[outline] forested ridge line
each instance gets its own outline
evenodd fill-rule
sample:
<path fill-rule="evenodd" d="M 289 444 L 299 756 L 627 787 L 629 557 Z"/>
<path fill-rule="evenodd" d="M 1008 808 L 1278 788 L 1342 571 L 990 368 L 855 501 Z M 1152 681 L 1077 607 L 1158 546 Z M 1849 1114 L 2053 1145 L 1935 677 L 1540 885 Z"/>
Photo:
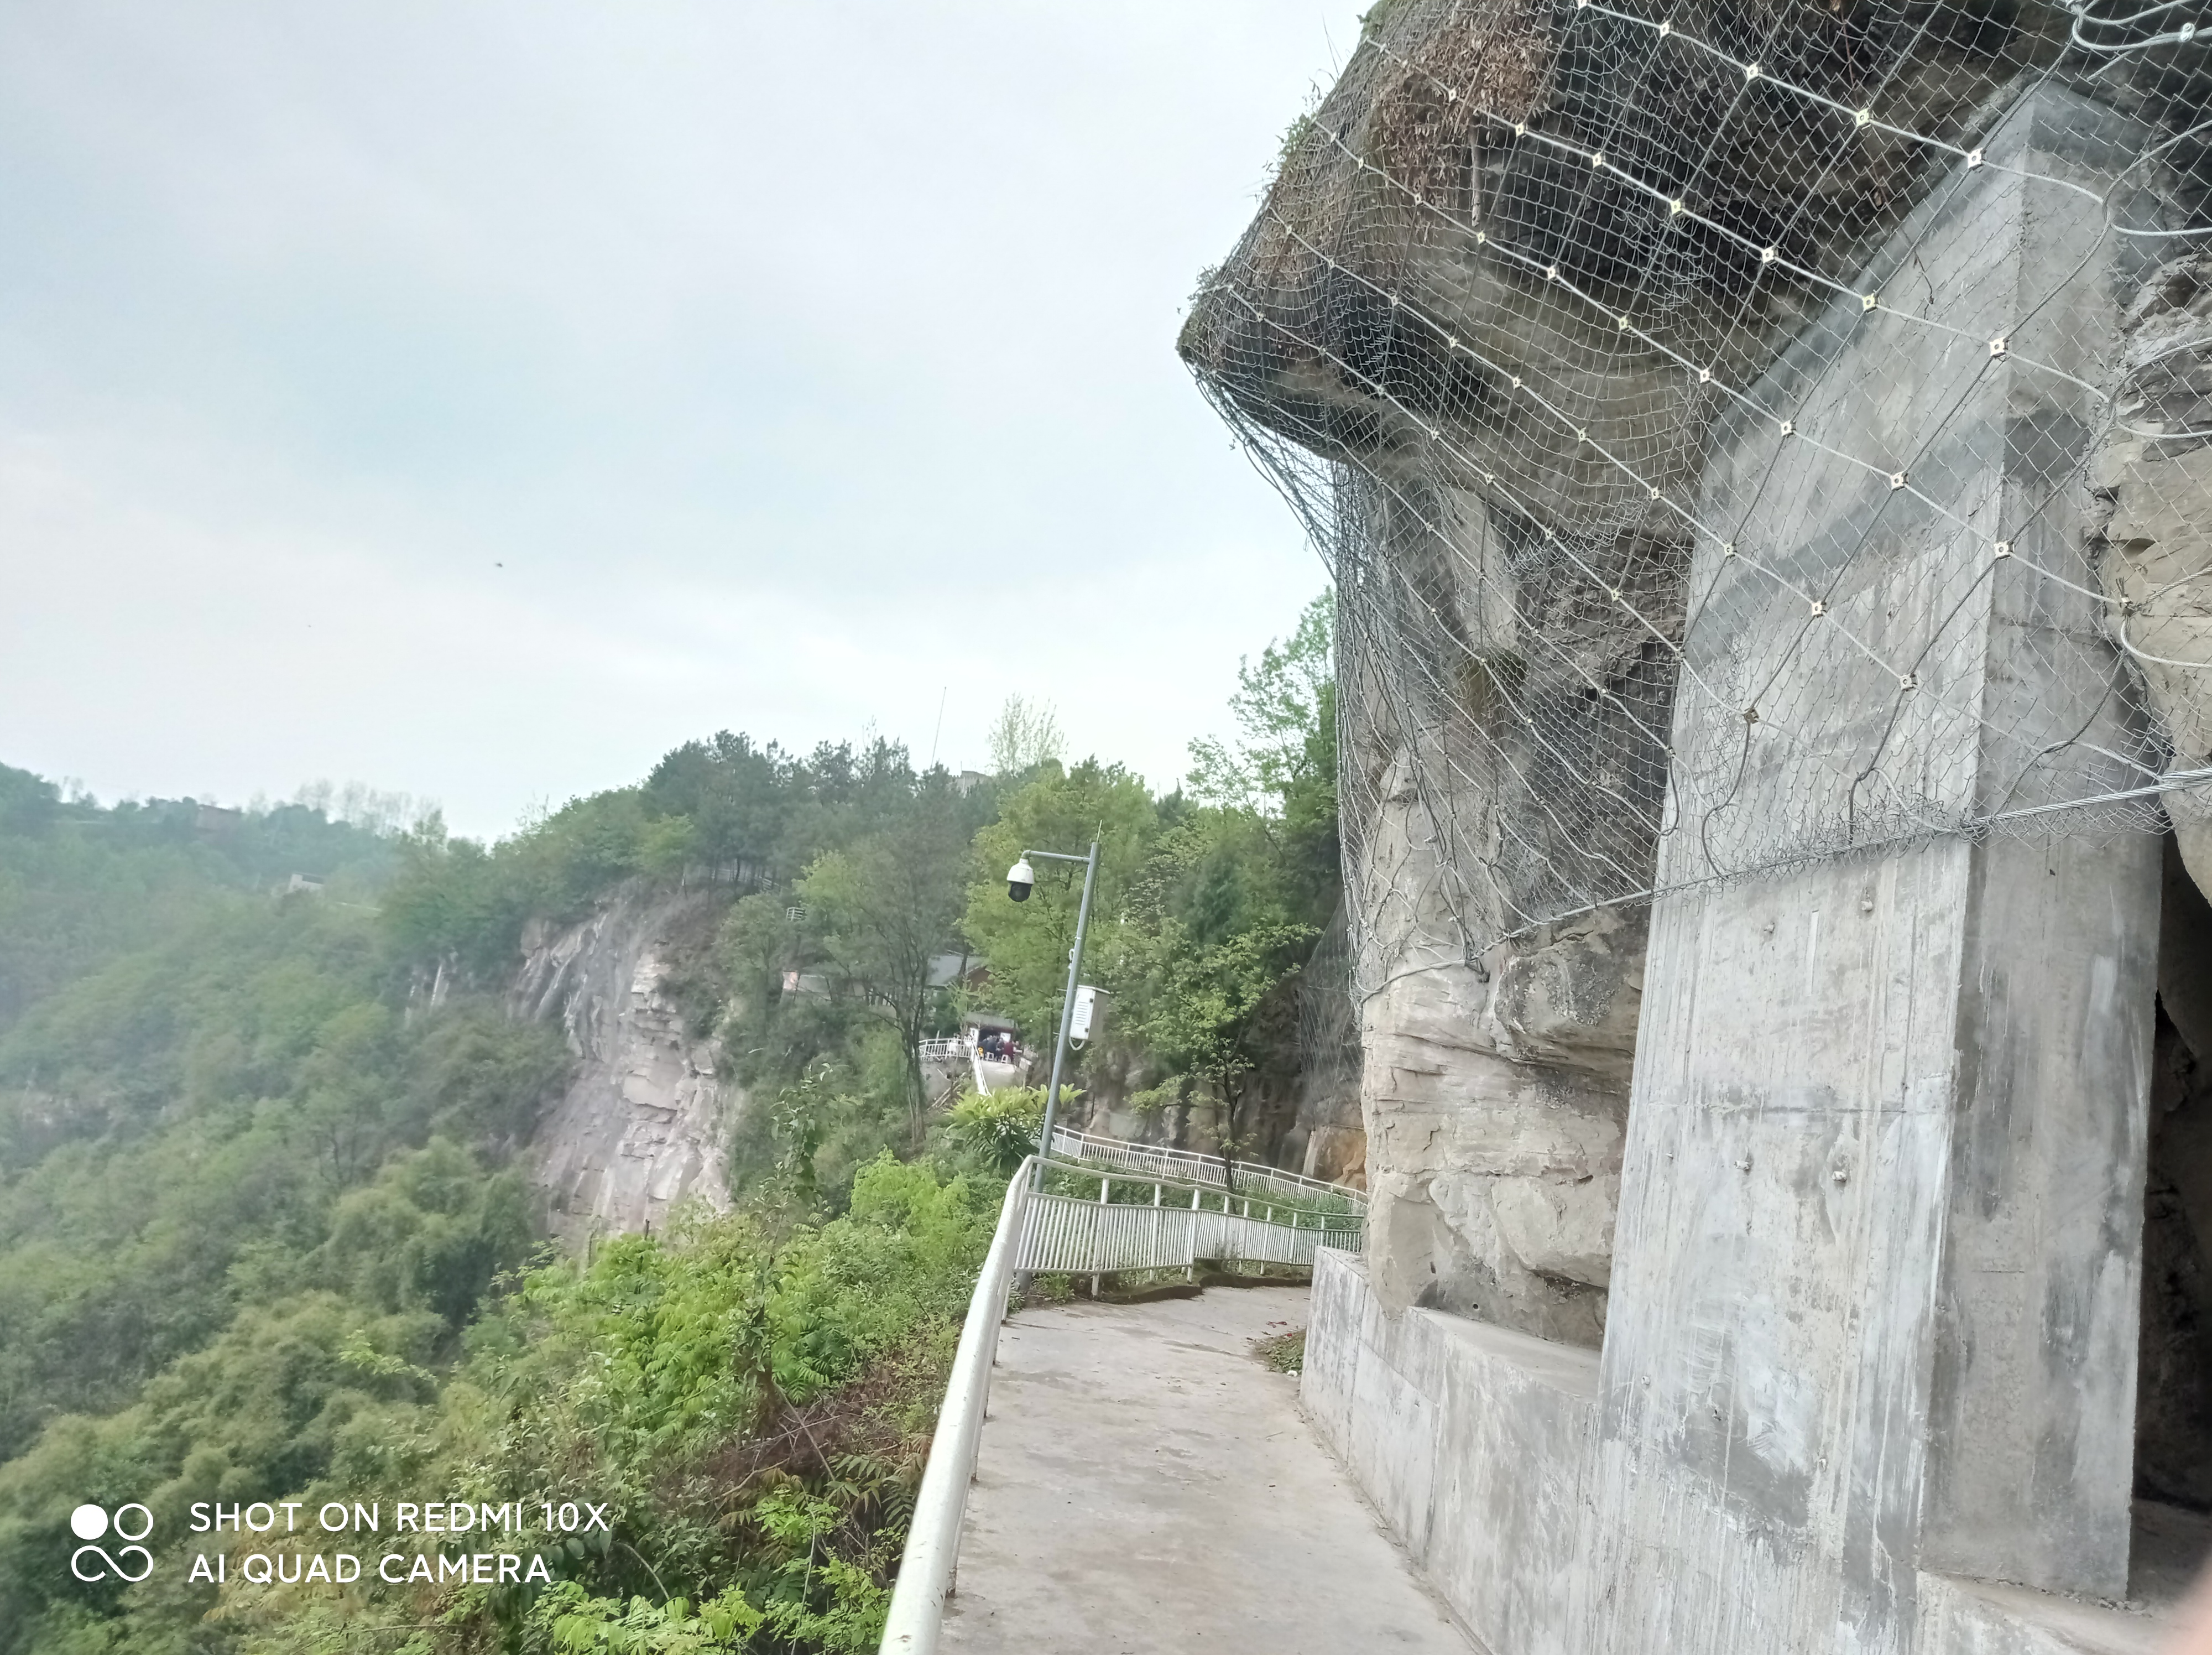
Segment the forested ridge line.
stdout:
<path fill-rule="evenodd" d="M 1246 670 L 1231 740 L 1200 745 L 1187 786 L 1160 795 L 1110 762 L 1063 763 L 1048 716 L 1010 706 L 988 776 L 917 769 L 896 743 L 829 744 L 801 754 L 727 733 L 676 748 L 638 785 L 580 799 L 489 846 L 448 834 L 435 816 L 348 823 L 317 802 L 229 812 L 188 800 L 104 806 L 0 766 L 0 1652 L 872 1648 L 956 1323 L 1027 1117 L 972 1104 L 946 1114 L 919 1068 L 916 1042 L 984 1009 L 1048 1033 L 1056 1015 L 1076 891 L 1053 874 L 1023 910 L 1006 902 L 1002 873 L 1019 849 L 1103 847 L 1088 979 L 1110 990 L 1114 1010 L 1073 1076 L 1191 1141 L 1253 1153 L 1295 1069 L 1298 970 L 1339 900 L 1328 599 Z M 506 1000 L 528 928 L 586 917 L 623 889 L 698 889 L 715 916 L 672 989 L 742 1096 L 726 1175 L 734 1209 L 562 1256 L 515 1159 L 574 1061 L 557 1028 L 514 1019 Z M 260 1586 L 188 1579 L 194 1501 L 535 1498 L 561 1489 L 607 1506 L 610 1526 L 557 1539 L 550 1580 Z M 149 1506 L 163 1565 L 143 1585 L 71 1577 L 67 1512 L 82 1500 Z"/>

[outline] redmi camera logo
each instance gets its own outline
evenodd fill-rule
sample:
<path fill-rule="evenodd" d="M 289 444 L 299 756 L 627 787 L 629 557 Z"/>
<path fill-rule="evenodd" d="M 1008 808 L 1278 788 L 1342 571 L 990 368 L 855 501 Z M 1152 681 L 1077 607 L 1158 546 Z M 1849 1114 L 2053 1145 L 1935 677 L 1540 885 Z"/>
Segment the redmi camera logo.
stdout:
<path fill-rule="evenodd" d="M 112 1555 L 98 1542 L 112 1532 L 117 1540 L 126 1542 L 142 1542 L 150 1534 L 155 1520 L 147 1506 L 132 1501 L 118 1506 L 112 1515 L 99 1504 L 80 1504 L 70 1516 L 70 1531 L 82 1542 L 70 1557 L 70 1571 L 80 1581 L 94 1582 L 112 1576 L 130 1582 L 143 1581 L 150 1573 L 154 1564 L 150 1553 L 143 1544 L 122 1543 Z M 125 1563 L 135 1557 L 138 1565 L 135 1573 Z"/>

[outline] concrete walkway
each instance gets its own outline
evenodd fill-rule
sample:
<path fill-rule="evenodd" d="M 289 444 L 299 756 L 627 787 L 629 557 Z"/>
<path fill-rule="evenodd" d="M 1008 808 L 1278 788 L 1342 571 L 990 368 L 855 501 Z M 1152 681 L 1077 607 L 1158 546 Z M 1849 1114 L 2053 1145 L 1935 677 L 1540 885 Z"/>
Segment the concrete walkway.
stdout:
<path fill-rule="evenodd" d="M 1307 1291 L 1303 1287 L 1211 1288 L 1201 1296 L 1123 1306 L 1084 1303 L 1021 1312 L 1004 1328 L 943 1644 L 971 1655 L 1045 1651 L 1127 1655 L 1153 1652 L 1322 1655 L 1380 1650 L 1468 1655 L 1470 1648 L 1297 1411 L 1296 1378 L 1270 1372 L 1250 1353 L 1255 1337 L 1305 1325 Z"/>

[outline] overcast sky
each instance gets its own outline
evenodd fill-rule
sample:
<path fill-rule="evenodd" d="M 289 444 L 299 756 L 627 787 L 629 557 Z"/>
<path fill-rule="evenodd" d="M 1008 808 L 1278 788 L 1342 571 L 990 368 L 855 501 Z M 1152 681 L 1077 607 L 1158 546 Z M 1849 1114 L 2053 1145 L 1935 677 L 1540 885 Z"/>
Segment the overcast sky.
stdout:
<path fill-rule="evenodd" d="M 943 690 L 942 760 L 980 766 L 988 724 L 1010 691 L 1054 702 L 1072 745 L 1172 782 L 1190 737 L 1219 727 L 1238 659 L 1285 632 L 1324 577 L 1286 507 L 1231 444 L 1171 351 L 1187 295 L 1249 220 L 1279 135 L 1355 42 L 1359 5 L 1296 0 L 1051 3 L 260 3 L 0 0 L 0 759 L 115 795 L 284 796 L 317 776 L 434 797 L 464 831 L 502 832 L 532 805 L 636 780 L 669 745 L 726 727 L 799 746 L 876 727 L 927 759 Z"/>

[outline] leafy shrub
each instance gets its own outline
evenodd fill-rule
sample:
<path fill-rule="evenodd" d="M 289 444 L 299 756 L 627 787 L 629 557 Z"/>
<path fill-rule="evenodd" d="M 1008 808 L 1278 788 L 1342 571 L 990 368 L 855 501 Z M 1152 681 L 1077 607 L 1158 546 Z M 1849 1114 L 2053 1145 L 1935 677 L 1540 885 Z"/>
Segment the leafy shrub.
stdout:
<path fill-rule="evenodd" d="M 976 1156 L 1003 1176 L 1010 1176 L 1036 1147 L 1042 1126 L 1046 1087 L 1006 1087 L 988 1093 L 969 1093 L 959 1099 L 947 1117 L 947 1130 L 956 1144 Z M 1063 1086 L 1060 1108 L 1064 1110 L 1081 1094 Z"/>
<path fill-rule="evenodd" d="M 601 1247 L 589 1264 L 562 1259 L 533 1270 L 471 1339 L 471 1353 L 416 1434 L 442 1440 L 447 1487 L 587 1487 L 615 1500 L 612 1542 L 569 1559 L 563 1580 L 526 1605 L 501 1603 L 498 1591 L 469 1587 L 409 1598 L 410 1621 L 444 1620 L 462 1651 L 496 1648 L 502 1613 L 519 1609 L 524 1649 L 866 1652 L 878 1639 L 937 1398 L 996 1212 L 995 1193 L 884 1154 L 859 1171 L 846 1214 L 776 1241 L 743 1212 L 688 1222 L 670 1237 L 626 1237 Z M 305 1498 L 351 1497 L 332 1482 Z"/>

